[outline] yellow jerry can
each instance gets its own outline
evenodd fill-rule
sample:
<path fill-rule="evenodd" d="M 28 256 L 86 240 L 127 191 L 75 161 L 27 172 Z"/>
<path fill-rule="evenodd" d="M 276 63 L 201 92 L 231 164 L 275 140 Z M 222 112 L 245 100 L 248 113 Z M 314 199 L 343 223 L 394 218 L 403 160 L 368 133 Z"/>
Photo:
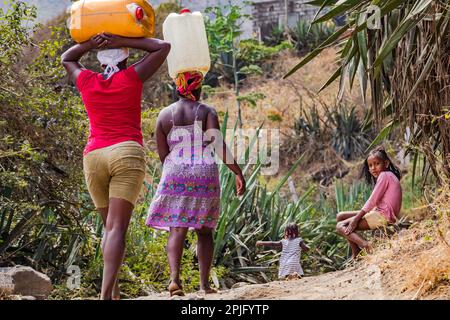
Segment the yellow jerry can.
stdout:
<path fill-rule="evenodd" d="M 71 15 L 68 24 L 72 38 L 79 43 L 89 40 L 93 36 L 99 33 L 105 32 L 127 37 L 153 37 L 155 28 L 155 14 L 153 9 L 149 2 L 145 0 L 79 0 L 72 4 L 70 11 Z"/>

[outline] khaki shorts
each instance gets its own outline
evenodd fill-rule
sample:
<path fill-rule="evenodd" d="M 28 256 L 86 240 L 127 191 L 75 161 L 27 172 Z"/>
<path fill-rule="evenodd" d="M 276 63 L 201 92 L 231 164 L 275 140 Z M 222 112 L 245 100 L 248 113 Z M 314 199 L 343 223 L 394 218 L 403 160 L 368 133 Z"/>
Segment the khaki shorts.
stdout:
<path fill-rule="evenodd" d="M 125 141 L 111 146 L 91 151 L 83 157 L 83 166 L 85 178 L 89 192 L 96 208 L 106 208 L 109 204 L 109 198 L 118 198 L 126 200 L 135 205 L 140 193 L 145 175 L 145 153 L 143 148 L 139 143 L 132 141 Z"/>
<path fill-rule="evenodd" d="M 371 230 L 386 226 L 388 223 L 388 221 L 382 214 L 375 210 L 372 210 L 364 215 L 362 219 L 366 220 L 368 225 Z"/>

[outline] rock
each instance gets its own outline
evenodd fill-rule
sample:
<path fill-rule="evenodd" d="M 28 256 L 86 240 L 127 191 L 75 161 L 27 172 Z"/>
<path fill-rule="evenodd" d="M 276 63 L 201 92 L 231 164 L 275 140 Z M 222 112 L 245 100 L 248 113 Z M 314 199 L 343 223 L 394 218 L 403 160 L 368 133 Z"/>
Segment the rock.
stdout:
<path fill-rule="evenodd" d="M 9 288 L 13 295 L 17 295 L 22 296 L 21 299 L 31 296 L 37 299 L 45 299 L 52 292 L 53 288 L 50 278 L 44 274 L 37 271 L 30 267 L 22 266 L 16 266 L 11 268 L 6 268 L 0 271 L 0 287 Z"/>
<path fill-rule="evenodd" d="M 235 281 L 231 278 L 225 278 L 223 281 L 225 285 L 224 288 L 227 287 L 225 288 L 230 288 L 237 282 Z"/>
<path fill-rule="evenodd" d="M 230 288 L 234 289 L 242 287 L 249 285 L 249 283 L 245 282 L 240 282 L 236 283 Z"/>
<path fill-rule="evenodd" d="M 37 300 L 36 297 L 32 296 L 18 296 L 18 300 L 27 300 L 31 301 L 33 300 Z"/>

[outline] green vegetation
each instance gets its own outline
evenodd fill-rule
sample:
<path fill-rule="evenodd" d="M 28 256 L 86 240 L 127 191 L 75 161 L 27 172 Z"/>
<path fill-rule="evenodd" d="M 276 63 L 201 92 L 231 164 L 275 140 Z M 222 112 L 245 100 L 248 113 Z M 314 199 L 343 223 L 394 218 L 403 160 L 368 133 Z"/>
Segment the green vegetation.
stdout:
<path fill-rule="evenodd" d="M 206 8 L 205 12 L 214 15 L 213 20 L 205 16 L 205 23 L 212 62 L 212 68 L 211 73 L 223 78 L 228 82 L 233 84 L 233 88 L 236 98 L 236 103 L 238 115 L 238 124 L 242 128 L 241 103 L 240 92 L 243 81 L 250 75 L 259 75 L 270 72 L 272 67 L 269 61 L 273 58 L 281 51 L 291 47 L 289 43 L 283 42 L 274 47 L 268 47 L 253 39 L 242 41 L 239 38 L 242 33 L 241 26 L 250 16 L 242 13 L 242 7 L 238 5 L 233 5 L 230 3 L 223 7 L 219 6 Z M 253 104 L 251 99 L 243 99 Z"/>
<path fill-rule="evenodd" d="M 82 182 L 81 158 L 87 125 L 80 97 L 74 95 L 74 89 L 61 82 L 65 76 L 65 72 L 59 62 L 59 49 L 67 44 L 67 35 L 59 28 L 52 28 L 52 39 L 39 42 L 38 53 L 28 30 L 22 22 L 35 19 L 35 10 L 20 2 L 13 2 L 11 10 L 0 14 L 0 84 L 1 125 L 0 154 L 0 255 L 3 260 L 34 266 L 45 271 L 52 277 L 59 277 L 67 265 L 79 254 L 83 255 L 88 250 L 85 239 L 91 238 L 87 226 L 89 218 L 85 215 L 93 209 Z"/>
<path fill-rule="evenodd" d="M 331 35 L 316 48 L 302 59 L 285 77 L 289 76 L 318 56 L 329 45 L 337 45 L 342 49 L 338 52 L 339 66 L 322 89 L 340 77 L 340 89 L 338 96 L 342 96 L 347 76 L 351 87 L 357 74 L 360 87 L 364 97 L 369 86 L 371 97 L 371 117 L 367 118 L 367 126 L 373 126 L 379 129 L 383 127 L 373 145 L 389 137 L 393 128 L 400 126 L 405 131 L 412 130 L 407 149 L 416 159 L 419 154 L 424 154 L 431 172 L 441 185 L 450 175 L 450 165 L 449 161 L 450 147 L 447 142 L 450 138 L 448 107 L 450 100 L 449 90 L 442 90 L 450 85 L 448 74 L 450 15 L 449 6 L 442 1 L 421 0 L 407 1 L 389 0 L 375 3 L 379 5 L 380 20 L 373 25 L 374 17 L 367 14 L 369 7 L 374 5 L 373 0 L 334 2 L 326 0 L 317 0 L 310 3 L 321 7 L 312 25 L 323 23 L 343 14 L 348 16 L 346 24 Z M 320 14 L 325 8 L 329 10 L 324 15 Z"/>

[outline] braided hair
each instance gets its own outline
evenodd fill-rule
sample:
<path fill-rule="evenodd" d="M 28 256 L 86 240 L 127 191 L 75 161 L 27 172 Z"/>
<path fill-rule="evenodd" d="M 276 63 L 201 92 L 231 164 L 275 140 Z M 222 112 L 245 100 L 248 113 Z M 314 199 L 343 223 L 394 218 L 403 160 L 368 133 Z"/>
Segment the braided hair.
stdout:
<path fill-rule="evenodd" d="M 390 158 L 389 157 L 383 146 L 378 146 L 374 148 L 374 149 L 370 151 L 367 157 L 364 162 L 361 174 L 361 177 L 364 177 L 366 182 L 369 184 L 374 184 L 376 183 L 376 179 L 372 175 L 370 172 L 368 162 L 368 158 L 373 156 L 378 158 L 384 161 L 389 161 L 389 165 L 387 169 L 387 170 L 392 172 L 400 181 L 401 177 L 401 173 L 398 167 L 394 165 Z"/>
<path fill-rule="evenodd" d="M 285 228 L 285 238 L 287 235 L 287 238 L 292 239 L 297 238 L 299 235 L 298 225 L 295 223 L 289 223 Z"/>

